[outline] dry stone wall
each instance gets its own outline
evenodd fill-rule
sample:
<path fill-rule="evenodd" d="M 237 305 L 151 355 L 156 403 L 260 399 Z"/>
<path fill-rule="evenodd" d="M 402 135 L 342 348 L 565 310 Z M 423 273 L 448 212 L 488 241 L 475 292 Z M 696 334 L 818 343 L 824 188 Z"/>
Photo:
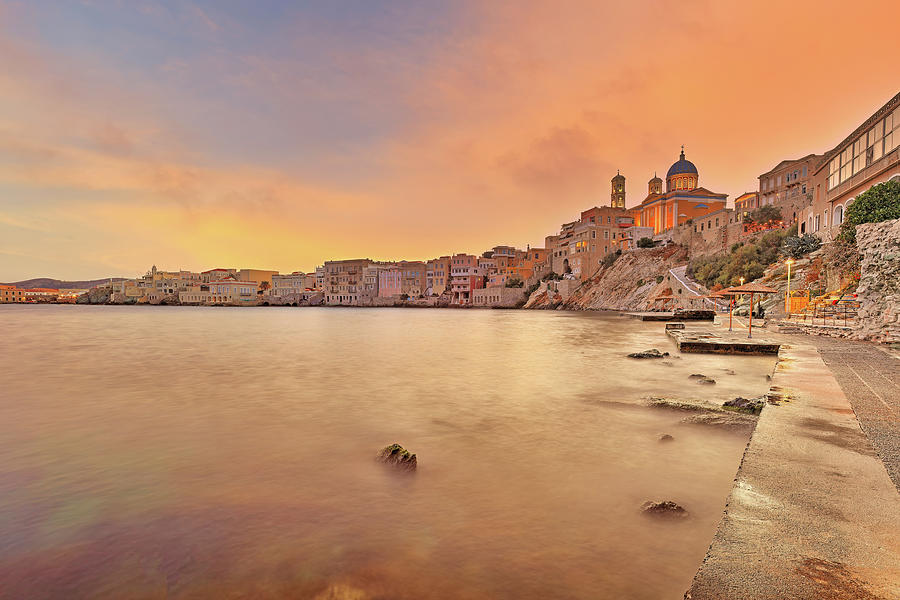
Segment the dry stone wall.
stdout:
<path fill-rule="evenodd" d="M 861 305 L 859 315 L 859 326 L 853 337 L 861 339 L 890 343 L 900 343 L 900 219 L 878 223 L 866 224 L 857 226 L 857 244 L 861 257 L 860 281 L 857 292 Z"/>

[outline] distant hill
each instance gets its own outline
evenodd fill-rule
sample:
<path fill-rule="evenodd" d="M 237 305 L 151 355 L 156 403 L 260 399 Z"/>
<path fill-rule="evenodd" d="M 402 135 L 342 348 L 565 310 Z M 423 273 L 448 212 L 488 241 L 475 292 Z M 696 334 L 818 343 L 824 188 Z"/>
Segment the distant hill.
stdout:
<path fill-rule="evenodd" d="M 13 285 L 21 289 L 38 288 L 63 289 L 88 289 L 101 284 L 107 283 L 111 280 L 116 282 L 125 279 L 120 277 L 113 278 L 107 278 L 83 281 L 66 281 L 50 278 L 37 278 L 16 282 L 6 283 L 2 285 Z"/>

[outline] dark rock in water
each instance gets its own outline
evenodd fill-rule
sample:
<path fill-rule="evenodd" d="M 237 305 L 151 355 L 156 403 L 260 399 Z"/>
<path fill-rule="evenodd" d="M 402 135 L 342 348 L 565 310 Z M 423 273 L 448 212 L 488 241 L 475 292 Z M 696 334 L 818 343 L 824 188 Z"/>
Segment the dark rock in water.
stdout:
<path fill-rule="evenodd" d="M 417 459 L 416 454 L 411 453 L 399 444 L 395 443 L 382 449 L 379 453 L 377 458 L 381 462 L 393 465 L 401 469 L 409 471 L 413 471 L 417 469 Z"/>
<path fill-rule="evenodd" d="M 714 379 L 708 377 L 704 377 L 699 379 L 698 378 L 697 383 L 699 384 L 708 385 L 712 385 L 717 383 Z"/>
<path fill-rule="evenodd" d="M 734 370 L 728 369 L 724 369 L 725 374 L 730 375 L 736 375 L 736 373 Z"/>
<path fill-rule="evenodd" d="M 667 500 L 665 501 L 656 502 L 646 501 L 641 507 L 642 512 L 647 515 L 678 519 L 687 517 L 688 513 L 684 508 L 672 501 Z"/>
<path fill-rule="evenodd" d="M 628 354 L 628 357 L 633 358 L 641 359 L 652 358 L 661 358 L 669 356 L 668 352 L 661 353 L 658 349 L 654 348 L 643 352 L 637 352 Z"/>
<path fill-rule="evenodd" d="M 772 381 L 772 376 L 768 374 L 766 376 L 766 381 Z"/>
<path fill-rule="evenodd" d="M 661 442 L 673 441 L 674 439 L 673 435 L 667 434 L 664 434 L 660 435 L 659 440 Z"/>
<path fill-rule="evenodd" d="M 690 379 L 703 379 L 708 378 L 704 375 L 695 373 L 695 374 L 688 375 Z"/>
<path fill-rule="evenodd" d="M 742 397 L 738 397 L 731 400 L 729 400 L 723 403 L 724 408 L 750 414 L 759 415 L 765 402 L 761 399 L 746 399 Z"/>

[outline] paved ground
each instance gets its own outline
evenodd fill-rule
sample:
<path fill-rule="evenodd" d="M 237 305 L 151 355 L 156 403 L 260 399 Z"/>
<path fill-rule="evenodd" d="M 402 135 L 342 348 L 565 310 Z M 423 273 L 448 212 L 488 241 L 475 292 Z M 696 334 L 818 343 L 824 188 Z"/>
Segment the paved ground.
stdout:
<path fill-rule="evenodd" d="M 900 492 L 900 360 L 882 349 L 872 344 L 815 336 L 790 336 L 793 340 L 811 343 L 817 347 L 820 355 L 834 375 L 842 390 L 850 401 L 862 429 L 878 453 L 896 487 Z"/>
<path fill-rule="evenodd" d="M 870 427 L 872 437 L 890 446 L 894 396 L 883 396 L 896 386 L 896 373 L 888 360 L 894 360 L 875 348 L 825 339 L 819 354 L 819 338 L 774 336 L 787 342 L 771 385 L 783 398 L 765 407 L 748 446 L 722 520 L 708 552 L 685 599 L 845 599 L 884 600 L 900 596 L 900 495 L 855 415 L 856 404 Z M 822 356 L 828 356 L 844 384 L 840 384 Z M 842 385 L 857 399 L 853 408 Z"/>

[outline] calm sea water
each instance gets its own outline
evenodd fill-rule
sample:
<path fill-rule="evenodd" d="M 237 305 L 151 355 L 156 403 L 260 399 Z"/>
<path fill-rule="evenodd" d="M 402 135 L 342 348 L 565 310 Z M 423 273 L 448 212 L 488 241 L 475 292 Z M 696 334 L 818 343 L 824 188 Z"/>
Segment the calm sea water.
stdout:
<path fill-rule="evenodd" d="M 683 414 L 644 407 L 640 399 L 651 394 L 716 400 L 764 393 L 772 358 L 689 355 L 665 361 L 634 361 L 623 355 L 651 347 L 672 350 L 661 325 L 610 315 L 554 312 L 373 309 L 0 306 L 0 598 L 316 598 L 323 600 L 486 598 L 680 598 L 704 555 L 719 520 L 748 436 L 679 422 Z M 413 475 L 398 474 L 372 460 L 377 450 L 397 441 L 418 454 L 420 469 Z M 641 515 L 638 506 L 647 499 L 672 499 L 686 506 L 692 516 L 683 522 L 660 522 Z M 687 377 L 697 371 L 716 378 L 717 386 L 699 386 Z M 661 433 L 673 434 L 675 442 L 659 443 Z"/>

